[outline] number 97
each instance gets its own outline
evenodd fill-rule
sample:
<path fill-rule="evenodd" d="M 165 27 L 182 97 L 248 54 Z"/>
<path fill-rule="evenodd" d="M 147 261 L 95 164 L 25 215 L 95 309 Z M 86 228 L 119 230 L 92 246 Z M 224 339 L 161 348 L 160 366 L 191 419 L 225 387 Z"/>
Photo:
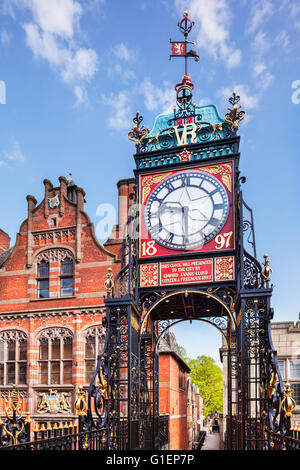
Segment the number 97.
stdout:
<path fill-rule="evenodd" d="M 214 247 L 217 249 L 229 248 L 230 244 L 230 240 L 232 236 L 233 232 L 231 231 L 232 232 L 217 235 L 215 239 L 216 246 Z"/>

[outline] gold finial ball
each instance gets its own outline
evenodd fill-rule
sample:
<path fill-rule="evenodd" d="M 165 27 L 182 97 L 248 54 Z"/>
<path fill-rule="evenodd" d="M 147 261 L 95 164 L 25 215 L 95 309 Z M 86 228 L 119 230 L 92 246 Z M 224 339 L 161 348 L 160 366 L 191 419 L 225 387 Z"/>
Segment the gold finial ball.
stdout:
<path fill-rule="evenodd" d="M 186 18 L 188 17 L 188 12 L 186 9 L 183 14 L 183 17 Z"/>

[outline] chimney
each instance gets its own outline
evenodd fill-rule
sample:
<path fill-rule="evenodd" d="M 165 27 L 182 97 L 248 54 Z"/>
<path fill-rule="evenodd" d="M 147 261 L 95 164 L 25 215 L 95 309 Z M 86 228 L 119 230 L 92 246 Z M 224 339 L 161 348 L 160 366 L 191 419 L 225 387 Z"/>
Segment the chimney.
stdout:
<path fill-rule="evenodd" d="M 33 251 L 32 248 L 33 244 L 32 235 L 32 223 L 33 211 L 36 207 L 37 201 L 34 196 L 30 195 L 27 195 L 26 200 L 27 198 L 28 206 L 28 210 L 27 231 L 27 262 L 26 264 L 27 268 L 31 267 L 32 263 L 32 255 Z"/>
<path fill-rule="evenodd" d="M 64 214 L 64 201 L 67 196 L 67 187 L 68 183 L 66 178 L 64 176 L 60 176 L 59 178 L 60 184 L 60 211 L 59 211 L 61 218 Z"/>
<path fill-rule="evenodd" d="M 131 195 L 134 195 L 135 179 L 131 178 L 129 179 L 125 179 L 121 180 L 117 183 L 118 191 L 118 219 L 119 237 L 122 238 L 123 236 L 124 228 L 127 222 L 129 213 L 129 209 L 132 204 L 133 206 L 134 200 Z"/>
<path fill-rule="evenodd" d="M 77 202 L 76 217 L 76 261 L 78 264 L 81 260 L 82 253 L 81 252 L 81 248 L 82 228 L 82 216 L 81 214 L 84 210 L 85 196 L 85 192 L 82 188 L 78 187 L 76 187 L 76 198 Z"/>
<path fill-rule="evenodd" d="M 46 178 L 43 182 L 45 187 L 45 209 L 44 214 L 45 218 L 47 218 L 49 214 L 49 207 L 48 203 L 49 193 L 53 190 L 53 186 L 51 182 L 47 179 Z"/>

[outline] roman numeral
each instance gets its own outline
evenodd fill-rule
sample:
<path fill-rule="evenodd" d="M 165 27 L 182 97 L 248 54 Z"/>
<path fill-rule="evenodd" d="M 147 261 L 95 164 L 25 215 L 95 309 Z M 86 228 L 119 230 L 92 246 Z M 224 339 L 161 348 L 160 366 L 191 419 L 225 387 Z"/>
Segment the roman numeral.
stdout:
<path fill-rule="evenodd" d="M 219 225 L 220 221 L 221 220 L 213 217 L 209 220 L 209 224 L 215 226 L 215 227 Z"/>

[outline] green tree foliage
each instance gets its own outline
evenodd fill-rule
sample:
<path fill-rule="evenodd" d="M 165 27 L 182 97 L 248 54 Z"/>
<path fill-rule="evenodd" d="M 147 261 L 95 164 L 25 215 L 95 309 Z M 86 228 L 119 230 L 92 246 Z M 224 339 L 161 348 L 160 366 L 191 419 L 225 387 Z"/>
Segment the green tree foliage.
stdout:
<path fill-rule="evenodd" d="M 203 412 L 206 417 L 216 411 L 219 413 L 223 411 L 223 379 L 221 367 L 218 367 L 213 358 L 203 355 L 199 356 L 195 359 L 191 359 L 187 358 L 184 348 L 181 349 L 185 361 L 191 370 L 190 375 L 192 382 L 199 387 L 199 392 L 203 400 Z"/>

